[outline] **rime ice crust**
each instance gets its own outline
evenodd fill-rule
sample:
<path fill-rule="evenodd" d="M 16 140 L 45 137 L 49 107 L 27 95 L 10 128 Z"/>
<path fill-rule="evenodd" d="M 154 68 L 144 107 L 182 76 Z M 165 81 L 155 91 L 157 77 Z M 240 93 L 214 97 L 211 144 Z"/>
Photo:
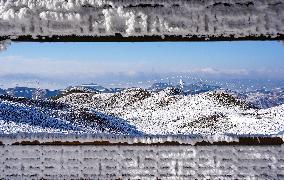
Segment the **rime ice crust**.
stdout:
<path fill-rule="evenodd" d="M 231 36 L 235 37 L 262 36 L 276 37 L 284 34 L 284 4 L 283 0 L 273 1 L 269 0 L 255 1 L 223 0 L 220 1 L 214 0 L 205 1 L 185 0 L 174 1 L 170 0 L 163 1 L 159 0 L 126 0 L 120 1 L 108 0 L 104 1 L 100 0 L 69 1 L 61 0 L 16 0 L 8 1 L 0 0 L 0 36 L 13 38 L 17 38 L 18 36 L 31 35 L 35 38 L 38 36 L 54 36 L 52 35 L 65 36 L 73 35 L 80 36 L 112 36 L 118 33 L 125 37 L 130 36 L 143 36 L 147 35 L 151 36 L 155 35 L 160 36 L 173 35 L 205 37 L 226 37 Z"/>

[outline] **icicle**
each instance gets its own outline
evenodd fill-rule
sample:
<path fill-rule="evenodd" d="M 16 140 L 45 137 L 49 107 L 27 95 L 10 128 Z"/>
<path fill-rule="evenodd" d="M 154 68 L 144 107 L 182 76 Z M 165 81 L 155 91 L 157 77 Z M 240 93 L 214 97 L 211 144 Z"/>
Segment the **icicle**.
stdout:
<path fill-rule="evenodd" d="M 11 40 L 2 40 L 4 41 L 0 41 L 0 52 L 7 50 L 7 47 L 11 44 Z"/>

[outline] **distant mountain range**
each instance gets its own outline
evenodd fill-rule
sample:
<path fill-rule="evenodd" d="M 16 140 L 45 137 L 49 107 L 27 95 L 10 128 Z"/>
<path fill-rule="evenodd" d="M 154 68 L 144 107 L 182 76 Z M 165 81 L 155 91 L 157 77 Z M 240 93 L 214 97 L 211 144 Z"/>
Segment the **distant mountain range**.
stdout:
<path fill-rule="evenodd" d="M 67 90 L 65 91 L 76 90 L 87 92 L 96 92 L 105 93 L 109 93 L 113 92 L 111 93 L 119 92 L 125 89 L 126 88 L 106 88 L 100 85 L 93 83 L 89 84 L 84 84 L 76 86 L 71 86 L 65 89 Z"/>
<path fill-rule="evenodd" d="M 16 87 L 14 88 L 9 88 L 6 90 L 0 90 L 0 94 L 7 94 L 16 97 L 22 97 L 30 99 L 34 99 L 33 98 L 35 94 L 38 89 L 34 88 L 22 87 Z M 61 93 L 61 91 L 60 90 L 56 90 L 52 91 L 53 90 L 44 89 L 44 98 L 46 98 L 46 99 L 57 95 Z"/>
<path fill-rule="evenodd" d="M 0 88 L 0 95 L 2 95 L 6 94 L 6 91 Z"/>
<path fill-rule="evenodd" d="M 210 85 L 202 83 L 196 83 L 194 84 L 184 85 L 183 89 L 184 93 L 189 94 L 196 94 L 212 91 L 214 91 L 221 88 L 220 86 Z"/>
<path fill-rule="evenodd" d="M 284 104 L 284 88 L 275 88 L 277 89 L 268 90 L 262 89 L 253 91 L 245 92 L 238 92 L 230 90 L 223 90 L 227 93 L 233 94 L 237 97 L 256 106 L 260 108 L 268 108 L 273 107 Z M 220 86 L 211 85 L 202 83 L 185 84 L 181 86 L 182 85 L 174 85 L 167 83 L 161 82 L 157 82 L 159 83 L 155 83 L 147 89 L 150 92 L 159 92 L 167 89 L 172 88 L 176 89 L 176 93 L 178 92 L 184 95 L 193 95 L 202 93 L 206 92 L 217 91 L 223 91 Z M 76 86 L 71 86 L 63 90 L 52 90 L 44 89 L 44 98 L 47 99 L 58 96 L 75 92 L 96 93 L 117 93 L 122 92 L 126 88 L 106 88 L 100 85 L 93 83 L 89 84 L 84 84 Z M 39 90 L 35 88 L 21 87 L 17 87 L 13 88 L 9 88 L 5 90 L 0 88 L 0 95 L 7 94 L 16 97 L 24 97 L 30 99 L 34 99 L 35 93 Z"/>
<path fill-rule="evenodd" d="M 64 93 L 71 91 L 88 92 L 110 93 L 120 92 L 126 88 L 106 88 L 97 84 L 91 83 L 93 84 L 84 84 L 77 86 L 71 86 L 67 88 L 64 90 L 57 90 L 41 89 L 25 87 L 18 87 L 18 86 L 13 88 L 3 89 L 0 88 L 0 95 L 4 95 L 7 94 L 16 97 L 22 97 L 30 99 L 34 99 L 35 93 L 39 90 L 40 90 L 44 92 L 44 98 L 46 99 L 57 96 Z"/>
<path fill-rule="evenodd" d="M 283 132 L 284 122 L 284 105 L 280 105 L 275 107 L 264 109 L 260 109 L 248 102 L 230 93 L 219 91 L 213 91 L 191 95 L 182 94 L 177 87 L 170 87 L 158 92 L 154 92 L 146 89 L 138 88 L 131 88 L 115 93 L 90 93 L 82 91 L 71 90 L 67 93 L 55 99 L 35 99 L 19 98 L 9 95 L 0 95 L 0 133 L 33 132 L 62 133 L 100 133 L 137 135 L 150 134 L 227 134 L 275 134 Z M 30 92 L 29 89 L 19 89 L 23 92 Z"/>
<path fill-rule="evenodd" d="M 152 85 L 149 89 L 150 91 L 157 92 L 164 90 L 164 89 L 174 87 L 173 85 L 166 83 L 159 82 L 157 83 L 152 84 Z"/>
<path fill-rule="evenodd" d="M 105 92 L 109 91 L 108 89 L 104 87 L 94 83 L 90 83 L 92 84 L 83 84 L 78 86 L 68 87 L 72 89 L 73 89 L 75 88 L 84 90 L 89 91 L 101 92 Z M 67 89 L 68 91 L 68 88 Z"/>
<path fill-rule="evenodd" d="M 196 94 L 189 96 L 181 93 L 177 93 L 176 87 L 170 87 L 158 92 L 155 92 L 140 88 L 133 88 L 127 89 L 118 93 L 104 93 L 90 94 L 80 93 L 70 94 L 59 99 L 55 102 L 67 104 L 74 109 L 83 108 L 96 111 L 120 119 L 125 120 L 130 124 L 135 126 L 138 131 L 148 134 L 194 134 L 237 133 L 264 133 L 262 134 L 276 133 L 283 130 L 284 120 L 283 122 L 284 105 L 277 106 L 272 108 L 264 109 L 259 109 L 252 104 L 227 93 L 215 91 Z"/>
<path fill-rule="evenodd" d="M 278 106 L 284 104 L 284 88 L 275 88 L 277 89 L 267 90 L 262 89 L 244 93 L 243 92 L 242 98 L 248 102 L 249 102 L 260 108 L 268 108 Z"/>
<path fill-rule="evenodd" d="M 181 85 L 174 85 L 176 86 L 166 83 L 162 83 L 158 82 L 160 83 L 154 83 L 148 90 L 155 92 L 158 92 L 164 90 L 168 88 L 177 88 L 181 90 L 185 95 L 193 94 L 197 94 L 205 92 L 213 91 L 222 88 L 219 86 L 210 85 L 199 82 L 200 83 L 195 83 L 186 85 L 186 84 L 181 87 Z"/>

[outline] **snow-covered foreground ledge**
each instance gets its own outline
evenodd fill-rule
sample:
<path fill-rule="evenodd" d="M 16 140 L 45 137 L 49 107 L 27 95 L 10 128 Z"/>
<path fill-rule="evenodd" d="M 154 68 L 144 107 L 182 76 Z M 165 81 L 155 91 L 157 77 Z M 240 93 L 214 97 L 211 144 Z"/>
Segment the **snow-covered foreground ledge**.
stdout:
<path fill-rule="evenodd" d="M 191 145 L 195 146 L 212 145 L 280 145 L 284 144 L 284 137 L 280 135 L 213 135 L 157 135 L 149 135 L 139 136 L 121 135 L 99 134 L 69 134 L 39 133 L 17 133 L 15 134 L 0 134 L 0 144 L 5 145 L 96 145 L 94 146 L 101 145 L 113 146 L 120 145 L 139 145 L 143 146 L 154 145 Z"/>
<path fill-rule="evenodd" d="M 12 0 L 8 1 L 4 0 L 0 0 L 0 35 L 1 39 L 5 39 L 9 38 L 21 40 L 56 41 L 122 41 L 133 41 L 140 40 L 144 41 L 159 40 L 183 40 L 208 40 L 228 39 L 232 40 L 241 39 L 283 39 L 284 33 L 284 0 L 264 0 L 258 1 L 244 0 L 210 0 L 206 1 L 188 0 L 124 0 L 120 1 L 110 0 L 75 0 Z"/>

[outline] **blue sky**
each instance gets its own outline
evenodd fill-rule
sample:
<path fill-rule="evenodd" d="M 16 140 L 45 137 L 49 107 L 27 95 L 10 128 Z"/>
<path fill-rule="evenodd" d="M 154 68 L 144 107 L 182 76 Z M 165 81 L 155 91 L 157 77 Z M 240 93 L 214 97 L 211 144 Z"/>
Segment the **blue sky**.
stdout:
<path fill-rule="evenodd" d="M 93 43 L 15 43 L 5 52 L 0 54 L 0 58 L 7 56 L 19 56 L 27 58 L 33 58 L 37 59 L 44 58 L 66 60 L 95 61 L 104 61 L 108 62 L 121 61 L 125 62 L 142 61 L 147 62 L 151 61 L 155 64 L 163 63 L 170 64 L 182 63 L 183 64 L 190 64 L 193 66 L 203 66 L 224 68 L 235 67 L 244 68 L 276 67 L 279 65 L 284 68 L 284 45 L 276 41 L 239 41 L 237 42 L 181 42 L 129 43 L 99 43 L 101 42 Z"/>
<path fill-rule="evenodd" d="M 4 84 L 9 81 L 21 81 L 31 79 L 33 80 L 38 79 L 42 81 L 55 81 L 56 78 L 59 84 L 62 80 L 67 84 L 70 82 L 76 83 L 93 81 L 117 78 L 134 80 L 135 78 L 146 80 L 150 78 L 153 74 L 182 73 L 180 72 L 205 74 L 209 77 L 214 76 L 229 76 L 233 78 L 243 77 L 250 78 L 268 77 L 271 78 L 284 78 L 284 44 L 276 41 L 239 41 L 237 42 L 175 42 L 119 43 L 115 42 L 111 43 L 104 42 L 90 43 L 14 43 L 9 47 L 7 51 L 0 53 L 0 83 Z"/>

